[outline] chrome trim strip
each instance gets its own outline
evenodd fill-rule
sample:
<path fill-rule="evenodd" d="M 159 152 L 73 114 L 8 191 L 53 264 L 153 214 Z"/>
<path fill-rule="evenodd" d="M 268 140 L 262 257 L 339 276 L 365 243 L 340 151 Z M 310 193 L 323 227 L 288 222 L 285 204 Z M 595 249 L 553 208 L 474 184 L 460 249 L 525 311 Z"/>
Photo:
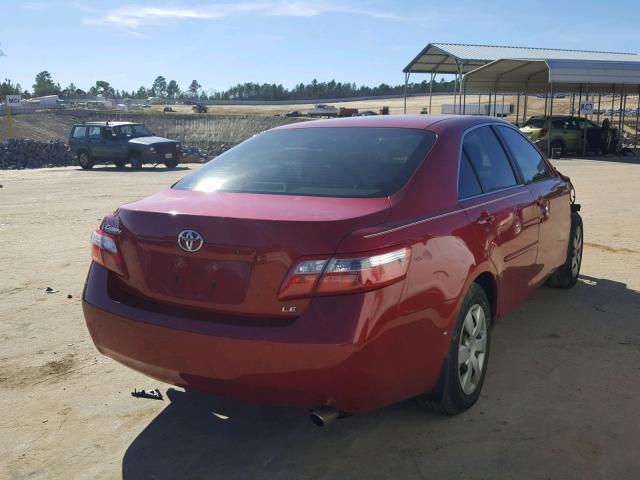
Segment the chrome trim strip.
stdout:
<path fill-rule="evenodd" d="M 470 210 L 517 196 L 523 193 L 527 193 L 529 191 L 523 189 L 522 191 L 484 202 L 467 207 L 458 209 L 445 213 L 429 217 L 406 224 L 391 228 L 383 231 L 362 236 L 367 239 L 381 236 L 411 227 L 443 218 L 447 217 L 460 212 L 466 212 Z M 522 185 L 518 185 L 517 187 L 522 187 Z M 492 194 L 496 192 L 488 192 Z"/>
<path fill-rule="evenodd" d="M 494 199 L 481 203 L 475 204 L 471 206 L 463 208 L 462 210 L 467 211 L 490 204 L 494 203 L 514 197 L 520 195 L 524 193 L 531 193 L 527 190 L 523 190 L 519 192 L 518 192 L 498 198 Z"/>
<path fill-rule="evenodd" d="M 435 220 L 447 217 L 460 212 L 464 209 L 457 209 L 453 211 L 431 217 L 426 218 L 396 227 L 383 231 L 366 235 L 362 238 L 372 238 L 388 234 L 397 231 L 408 228 Z"/>

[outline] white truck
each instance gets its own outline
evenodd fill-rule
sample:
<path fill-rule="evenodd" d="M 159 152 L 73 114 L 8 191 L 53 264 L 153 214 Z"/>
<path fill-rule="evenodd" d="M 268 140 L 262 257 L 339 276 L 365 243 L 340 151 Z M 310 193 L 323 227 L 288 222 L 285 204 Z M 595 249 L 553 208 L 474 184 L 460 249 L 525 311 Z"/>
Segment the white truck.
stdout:
<path fill-rule="evenodd" d="M 482 104 L 474 103 L 468 103 L 465 105 L 442 104 L 441 109 L 441 114 L 458 114 L 473 115 L 492 116 L 505 117 L 514 112 L 514 108 L 513 104 L 503 104 L 497 101 L 496 105 L 487 103 Z"/>

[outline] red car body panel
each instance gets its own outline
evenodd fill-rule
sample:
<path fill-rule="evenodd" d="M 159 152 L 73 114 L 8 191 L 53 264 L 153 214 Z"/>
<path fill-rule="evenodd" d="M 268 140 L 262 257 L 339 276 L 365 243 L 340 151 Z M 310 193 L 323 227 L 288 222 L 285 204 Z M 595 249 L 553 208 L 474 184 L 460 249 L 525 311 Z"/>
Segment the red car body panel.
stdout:
<path fill-rule="evenodd" d="M 121 208 L 110 219 L 122 232 L 119 238 L 129 277 L 121 278 L 94 262 L 90 268 L 82 303 L 89 330 L 98 350 L 120 362 L 164 382 L 232 398 L 308 408 L 326 405 L 348 412 L 370 410 L 426 392 L 435 386 L 450 348 L 450 337 L 463 299 L 470 286 L 481 274 L 493 284 L 492 308 L 496 319 L 518 305 L 565 260 L 570 224 L 568 187 L 554 172 L 551 179 L 457 201 L 458 163 L 464 131 L 486 123 L 507 125 L 499 120 L 481 117 L 381 116 L 326 120 L 288 125 L 278 129 L 352 126 L 427 129 L 435 133 L 438 140 L 405 186 L 391 197 L 359 199 L 168 190 Z M 286 274 L 297 259 L 310 255 L 326 257 L 342 253 L 368 252 L 395 246 L 410 246 L 411 260 L 405 279 L 382 288 L 361 293 L 280 301 L 276 295 Z M 196 256 L 176 252 L 176 235 L 183 229 L 197 229 L 208 242 Z M 209 294 L 205 287 L 211 277 L 186 274 L 209 269 L 225 286 L 221 293 Z M 283 313 L 288 307 L 295 307 L 295 313 Z M 488 214 L 494 222 L 482 222 Z"/>

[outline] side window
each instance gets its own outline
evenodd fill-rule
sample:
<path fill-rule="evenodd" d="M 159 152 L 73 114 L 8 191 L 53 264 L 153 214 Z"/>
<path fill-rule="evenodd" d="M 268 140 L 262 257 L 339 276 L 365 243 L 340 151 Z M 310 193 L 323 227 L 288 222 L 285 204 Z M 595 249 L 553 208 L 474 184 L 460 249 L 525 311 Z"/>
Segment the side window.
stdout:
<path fill-rule="evenodd" d="M 79 126 L 74 128 L 73 134 L 73 138 L 76 139 L 83 139 L 86 137 L 87 127 L 83 126 Z"/>
<path fill-rule="evenodd" d="M 101 127 L 97 126 L 93 126 L 89 128 L 89 138 L 92 139 L 101 139 Z"/>
<path fill-rule="evenodd" d="M 458 184 L 458 199 L 464 199 L 482 193 L 482 189 L 476 175 L 466 154 L 463 151 L 460 161 L 460 166 Z"/>
<path fill-rule="evenodd" d="M 125 126 L 118 126 L 113 129 L 116 135 L 116 136 L 120 137 L 131 136 L 132 134 L 131 126 L 127 125 L 123 125 Z"/>
<path fill-rule="evenodd" d="M 528 183 L 548 178 L 550 177 L 550 173 L 549 168 L 540 154 L 522 135 L 511 128 L 507 127 L 499 126 L 498 130 L 503 139 L 520 169 L 525 182 Z"/>
<path fill-rule="evenodd" d="M 569 127 L 566 121 L 562 119 L 554 119 L 552 123 L 553 130 L 554 129 L 568 129 Z"/>
<path fill-rule="evenodd" d="M 465 135 L 463 143 L 463 149 L 477 175 L 484 192 L 488 192 L 517 185 L 517 181 L 513 170 L 506 154 L 490 126 L 484 126 L 475 129 Z"/>

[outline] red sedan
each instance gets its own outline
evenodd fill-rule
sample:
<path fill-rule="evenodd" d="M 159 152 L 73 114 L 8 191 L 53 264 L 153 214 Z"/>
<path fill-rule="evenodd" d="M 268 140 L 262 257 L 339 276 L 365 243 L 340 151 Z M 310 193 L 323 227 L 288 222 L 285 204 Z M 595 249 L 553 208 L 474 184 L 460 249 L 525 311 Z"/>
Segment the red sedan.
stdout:
<path fill-rule="evenodd" d="M 582 256 L 582 221 L 570 199 L 570 183 L 511 125 L 495 118 L 440 116 L 378 116 L 316 121 L 287 125 L 256 136 L 223 154 L 158 194 L 126 205 L 105 218 L 92 237 L 92 261 L 82 299 L 87 326 L 99 351 L 138 371 L 169 384 L 231 398 L 309 408 L 316 423 L 325 424 L 341 414 L 369 410 L 412 397 L 447 414 L 459 413 L 477 402 L 487 369 L 492 323 L 523 302 L 542 283 L 567 288 L 576 284 Z"/>

